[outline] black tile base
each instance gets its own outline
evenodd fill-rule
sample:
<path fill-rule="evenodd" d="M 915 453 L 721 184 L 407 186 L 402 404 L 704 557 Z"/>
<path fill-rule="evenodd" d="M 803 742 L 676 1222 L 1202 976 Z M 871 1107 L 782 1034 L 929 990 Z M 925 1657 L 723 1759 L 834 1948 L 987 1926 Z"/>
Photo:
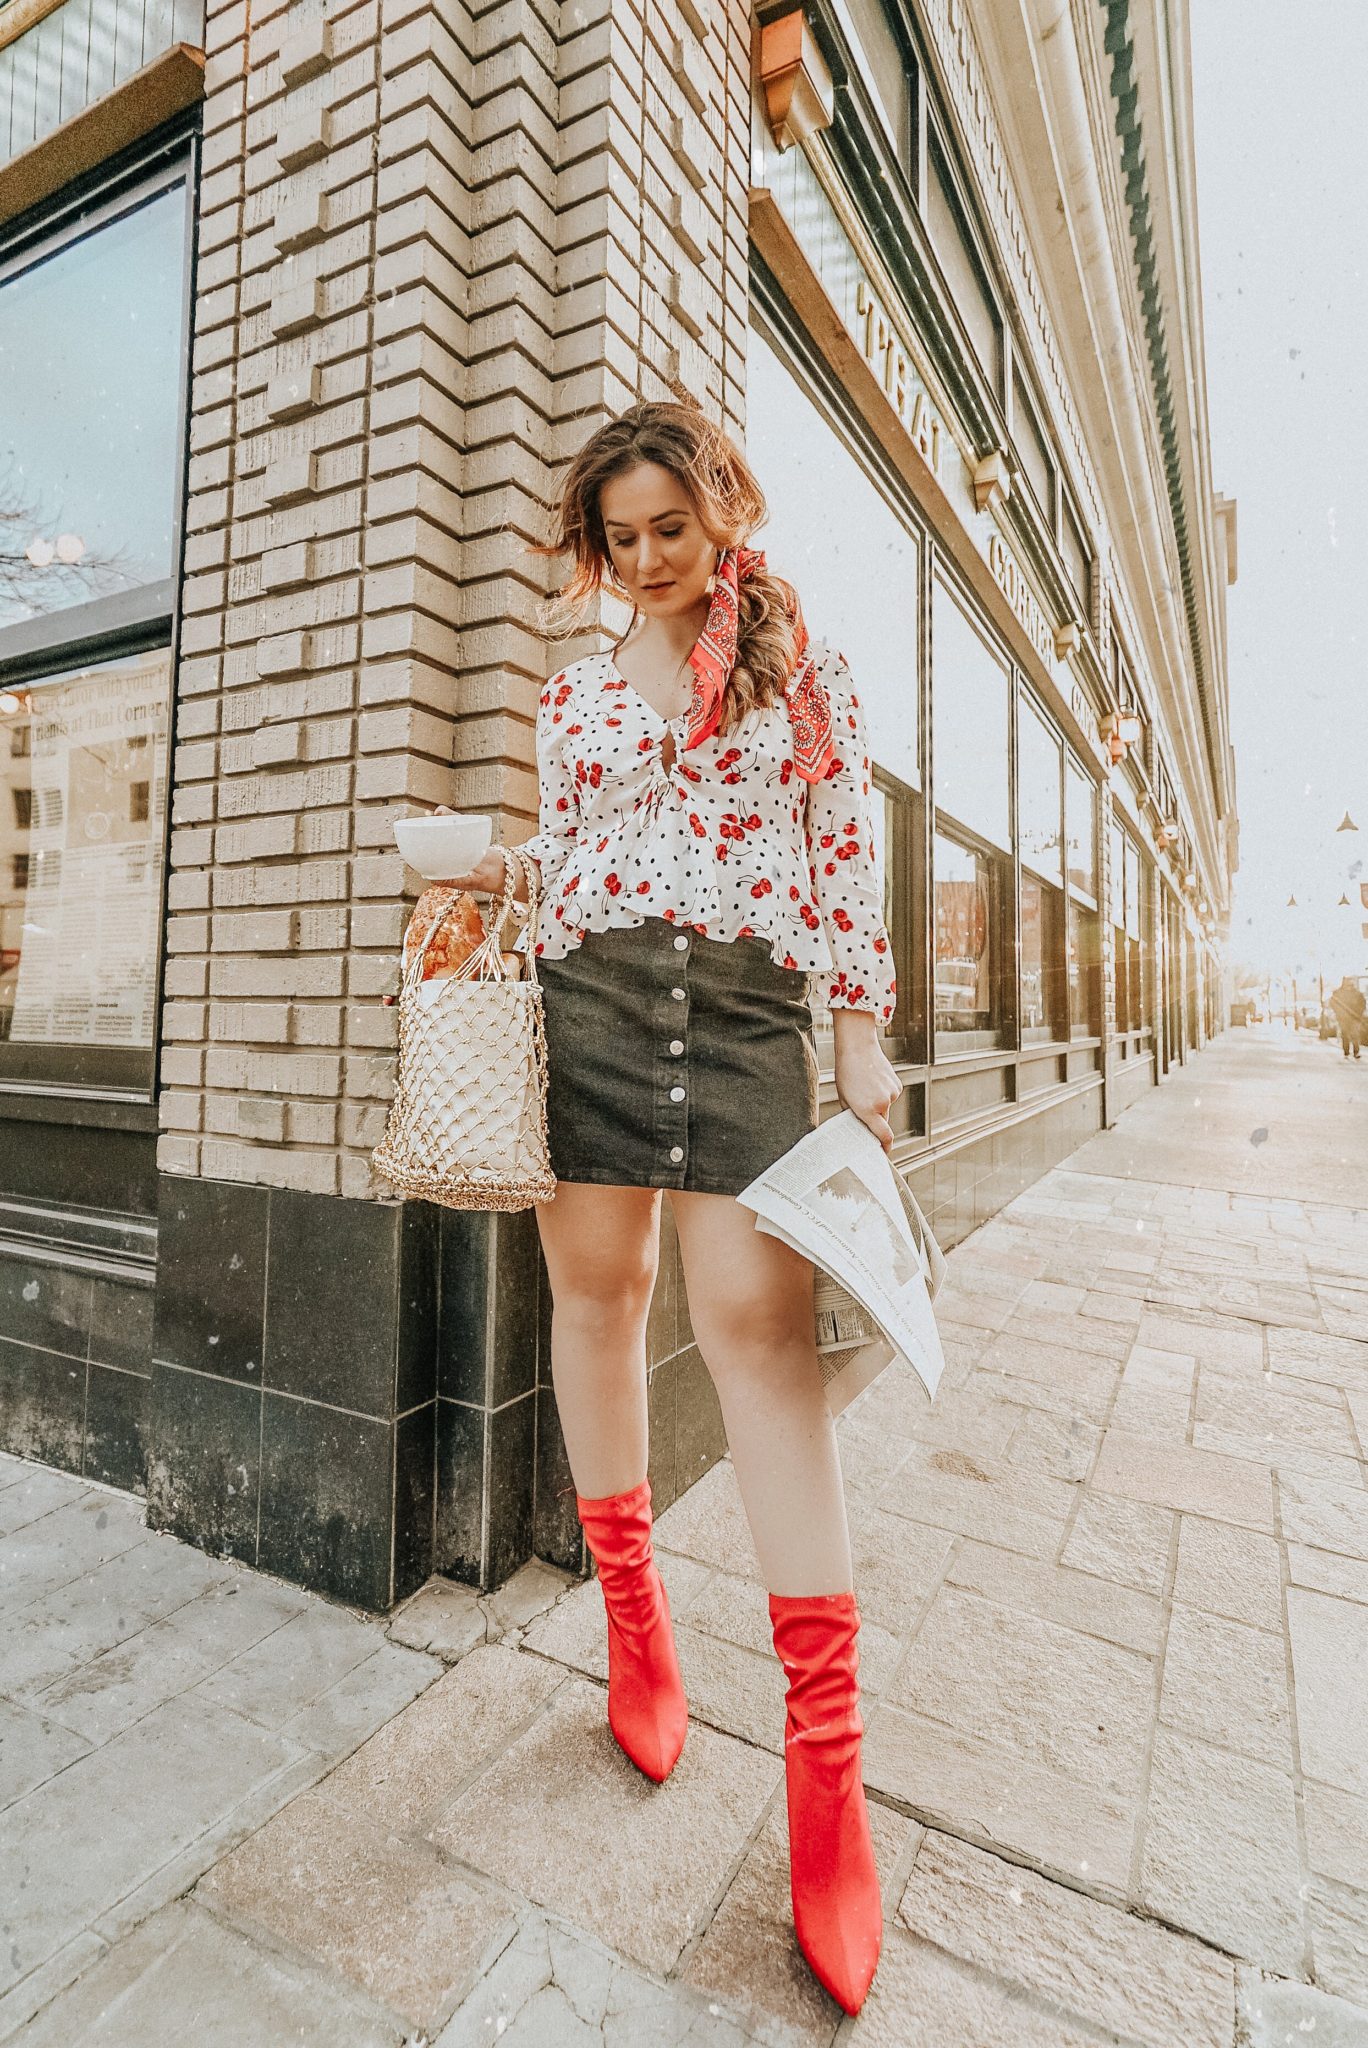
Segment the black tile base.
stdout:
<path fill-rule="evenodd" d="M 261 1497 L 256 1566 L 341 1600 L 372 1609 L 389 1605 L 394 1515 L 394 1423 L 262 1390 Z"/>
<path fill-rule="evenodd" d="M 213 1555 L 253 1564 L 257 1562 L 262 1396 L 261 1388 L 154 1360 L 148 1415 L 147 1522 Z"/>
<path fill-rule="evenodd" d="M 146 1457 L 144 1437 L 151 1376 L 93 1362 L 88 1364 L 84 1477 L 139 1495 L 146 1494 Z"/>
<path fill-rule="evenodd" d="M 3 1413 L 0 1417 L 0 1448 L 16 1456 L 79 1475 L 83 1467 L 85 1440 L 85 1403 L 87 1368 L 85 1360 L 0 1338 L 0 1387 L 3 1391 Z"/>

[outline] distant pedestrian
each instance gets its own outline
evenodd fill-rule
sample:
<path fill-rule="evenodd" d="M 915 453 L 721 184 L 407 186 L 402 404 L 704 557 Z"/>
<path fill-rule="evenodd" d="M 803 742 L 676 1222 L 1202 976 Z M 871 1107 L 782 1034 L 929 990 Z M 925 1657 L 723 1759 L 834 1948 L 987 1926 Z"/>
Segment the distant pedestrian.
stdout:
<path fill-rule="evenodd" d="M 1338 1027 L 1341 1049 L 1344 1056 L 1358 1059 L 1364 1034 L 1365 1013 L 1368 1009 L 1368 1001 L 1356 983 L 1346 974 L 1339 985 L 1330 995 L 1329 1004 L 1335 1015 Z"/>

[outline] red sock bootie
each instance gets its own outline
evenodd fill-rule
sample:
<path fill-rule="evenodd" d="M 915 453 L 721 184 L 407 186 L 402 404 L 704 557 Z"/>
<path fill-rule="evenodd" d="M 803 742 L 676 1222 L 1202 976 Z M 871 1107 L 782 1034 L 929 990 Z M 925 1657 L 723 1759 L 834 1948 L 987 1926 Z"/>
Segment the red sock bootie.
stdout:
<path fill-rule="evenodd" d="M 792 1898 L 797 1939 L 817 1978 L 848 2014 L 858 2013 L 875 1972 L 882 1938 L 882 1902 L 871 1842 L 859 1753 L 863 1728 L 858 1705 L 856 1636 L 861 1622 L 853 1593 L 798 1597 L 769 1595 L 775 1647 L 788 1677 L 785 1753 Z"/>
<path fill-rule="evenodd" d="M 682 1749 L 687 1729 L 688 1710 L 677 1660 L 667 1596 L 652 1554 L 649 1480 L 625 1493 L 600 1499 L 575 1498 L 589 1548 L 596 1561 L 607 1614 L 609 1683 L 608 1718 L 615 1739 L 643 1773 L 658 1783 L 668 1776 Z"/>

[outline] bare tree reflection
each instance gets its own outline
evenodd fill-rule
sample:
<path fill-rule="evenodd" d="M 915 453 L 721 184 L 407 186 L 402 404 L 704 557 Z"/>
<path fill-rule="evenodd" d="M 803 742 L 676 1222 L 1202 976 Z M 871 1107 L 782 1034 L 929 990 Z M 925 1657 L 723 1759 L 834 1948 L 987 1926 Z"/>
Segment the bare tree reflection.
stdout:
<path fill-rule="evenodd" d="M 13 458 L 0 471 L 0 617 L 13 619 L 55 613 L 74 603 L 133 587 L 146 580 L 146 571 L 127 548 L 109 552 L 86 548 L 76 562 L 63 561 L 55 553 L 49 562 L 34 562 L 26 552 L 35 538 L 53 542 L 68 529 L 64 518 L 45 509 L 26 489 Z"/>

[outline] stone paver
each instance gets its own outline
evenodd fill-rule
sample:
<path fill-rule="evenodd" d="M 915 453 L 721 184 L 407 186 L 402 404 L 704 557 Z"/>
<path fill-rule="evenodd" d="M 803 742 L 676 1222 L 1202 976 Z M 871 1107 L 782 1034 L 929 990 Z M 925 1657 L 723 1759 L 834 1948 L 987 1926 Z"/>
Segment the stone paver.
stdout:
<path fill-rule="evenodd" d="M 1191 1939 L 1043 1880 L 1037 1875 L 949 1837 L 932 1834 L 923 1843 L 899 1907 L 898 1918 L 908 1931 L 960 1958 L 1025 1987 L 1050 2004 L 1109 2030 L 1165 2048 L 1224 2048 L 1229 2041 L 1233 1992 L 1231 1964 Z"/>
<path fill-rule="evenodd" d="M 1313 1987 L 1265 1976 L 1243 1967 L 1239 1973 L 1239 2012 L 1242 2025 L 1242 2048 L 1303 2048 L 1304 2043 L 1314 2043 L 1314 2048 L 1368 2048 L 1368 2013 Z"/>
<path fill-rule="evenodd" d="M 1283 1627 L 1282 1587 L 1279 1545 L 1272 1537 L 1193 1515 L 1181 1517 L 1174 1599 L 1185 1606 L 1280 1634 Z"/>
<path fill-rule="evenodd" d="M 670 2044 L 670 2048 L 743 2048 L 749 2037 L 735 2021 L 720 2013 L 715 2003 L 646 1976 L 573 1928 L 540 1917 L 528 1919 L 483 1981 L 439 2036 L 434 2048 L 482 2048 L 494 2041 L 502 2048 L 643 2048 L 643 2044 Z"/>
<path fill-rule="evenodd" d="M 1139 1903 L 1170 1924 L 1192 1930 L 1232 1954 L 1264 1963 L 1280 1973 L 1297 1974 L 1304 1964 L 1306 1945 L 1294 1783 L 1291 1775 L 1161 1726 L 1155 1735 Z"/>
<path fill-rule="evenodd" d="M 406 1839 L 332 1804 L 323 1788 L 303 1793 L 210 1871 L 197 1888 L 196 1897 L 235 1921 L 248 1923 L 352 1984 L 430 2035 L 439 2029 L 515 1930 L 510 1902 L 488 1888 L 478 1887 L 422 1839 Z"/>
<path fill-rule="evenodd" d="M 0 2044 L 385 2044 L 765 2048 L 1262 2048 L 1307 2039 L 1368 2048 L 1368 1159 L 1322 1183 L 1327 1133 L 1343 1121 L 1343 1078 L 1320 1046 L 1242 1033 L 1216 1044 L 954 1250 L 939 1310 L 949 1365 L 935 1405 L 903 1369 L 886 1372 L 838 1424 L 861 1613 L 866 1775 L 886 1910 L 884 1957 L 863 2015 L 846 2021 L 808 1973 L 793 1942 L 782 1777 L 783 1686 L 744 1510 L 725 1460 L 661 1516 L 656 1533 L 694 1717 L 677 1772 L 654 1788 L 622 1757 L 605 1723 L 605 1626 L 599 1588 L 534 1561 L 490 1596 L 435 1580 L 380 1622 L 150 1534 L 128 1498 L 0 1455 Z M 1249 1146 L 1251 1103 L 1269 1140 Z"/>
<path fill-rule="evenodd" d="M 1368 1608 L 1295 1587 L 1287 1595 L 1303 1767 L 1308 1777 L 1359 1794 L 1368 1793 Z"/>
<path fill-rule="evenodd" d="M 524 1733 L 516 1737 L 430 1831 L 438 1846 L 540 1905 L 560 1913 L 649 1970 L 670 1970 L 702 1922 L 783 1775 L 779 1757 L 696 1724 L 691 1726 L 681 1758 L 664 1787 L 653 1787 L 621 1753 L 607 1726 L 603 1689 L 571 1676 Z"/>

